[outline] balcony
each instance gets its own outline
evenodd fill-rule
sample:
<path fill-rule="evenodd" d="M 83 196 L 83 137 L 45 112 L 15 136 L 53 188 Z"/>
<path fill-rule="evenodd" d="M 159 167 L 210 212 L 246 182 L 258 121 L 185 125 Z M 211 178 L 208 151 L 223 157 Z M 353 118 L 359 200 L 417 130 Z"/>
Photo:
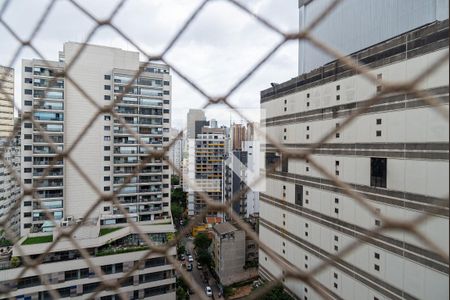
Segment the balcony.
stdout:
<path fill-rule="evenodd" d="M 56 76 L 57 71 L 58 72 L 61 72 L 62 70 L 60 71 L 44 67 L 34 67 L 33 70 L 33 75 L 39 76 L 43 76 L 52 77 Z"/>
<path fill-rule="evenodd" d="M 61 135 L 59 136 L 49 136 L 50 141 L 52 141 L 54 143 L 63 143 L 64 141 L 63 136 Z M 47 143 L 47 142 L 43 137 L 38 135 L 34 135 L 33 140 L 36 143 Z"/>
<path fill-rule="evenodd" d="M 63 179 L 46 179 L 39 182 L 40 181 L 35 181 L 36 184 L 34 185 L 38 188 L 45 188 L 58 187 L 62 187 L 63 185 Z"/>
<path fill-rule="evenodd" d="M 37 191 L 37 194 L 41 199 L 46 198 L 59 198 L 63 197 L 63 190 L 46 190 L 42 191 Z"/>
<path fill-rule="evenodd" d="M 51 80 L 39 78 L 35 78 L 33 84 L 36 87 L 55 88 L 63 89 L 64 87 L 64 80 L 62 79 Z"/>
<path fill-rule="evenodd" d="M 63 176 L 63 169 L 61 168 L 57 168 L 59 169 L 54 169 L 50 170 L 46 176 Z M 40 168 L 34 168 L 33 171 L 33 176 L 43 176 L 45 172 L 46 169 Z"/>
<path fill-rule="evenodd" d="M 50 165 L 52 163 L 54 165 L 63 165 L 63 161 L 62 160 L 54 161 L 50 158 L 46 158 L 36 157 L 33 160 L 33 165 Z"/>
<path fill-rule="evenodd" d="M 62 91 L 43 90 L 42 90 L 34 90 L 33 93 L 33 97 L 35 98 L 44 99 L 48 99 L 63 100 L 64 98 L 64 92 Z"/>
<path fill-rule="evenodd" d="M 63 113 L 59 113 L 43 112 L 34 112 L 34 114 L 33 115 L 35 120 L 42 121 L 64 121 L 64 117 Z"/>
<path fill-rule="evenodd" d="M 139 105 L 150 106 L 163 106 L 163 101 L 158 99 L 151 99 L 141 98 L 139 103 L 141 104 Z"/>

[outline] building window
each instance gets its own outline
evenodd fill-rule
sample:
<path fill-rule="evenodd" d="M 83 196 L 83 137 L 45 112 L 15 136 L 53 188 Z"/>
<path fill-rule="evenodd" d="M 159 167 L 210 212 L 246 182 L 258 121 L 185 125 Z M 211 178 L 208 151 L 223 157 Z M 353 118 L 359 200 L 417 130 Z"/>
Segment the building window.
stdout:
<path fill-rule="evenodd" d="M 340 99 L 340 95 L 336 95 L 336 100 L 339 101 Z"/>
<path fill-rule="evenodd" d="M 26 223 L 25 225 L 24 223 L 24 228 L 31 228 L 32 223 L 31 225 L 31 223 Z"/>
<path fill-rule="evenodd" d="M 163 104 L 169 104 L 170 102 L 170 100 L 163 100 Z"/>
<path fill-rule="evenodd" d="M 285 136 L 283 138 L 285 141 L 287 137 Z"/>
<path fill-rule="evenodd" d="M 338 241 L 338 236 L 335 235 L 334 238 L 335 241 Z"/>
<path fill-rule="evenodd" d="M 109 85 L 104 85 L 104 89 L 107 90 L 111 90 L 111 86 Z"/>
<path fill-rule="evenodd" d="M 32 83 L 32 79 L 30 78 L 25 78 L 24 81 L 24 83 L 29 84 L 31 84 Z"/>
<path fill-rule="evenodd" d="M 289 162 L 288 158 L 284 158 L 283 160 L 282 158 L 282 163 L 281 168 L 282 166 L 282 172 L 286 172 L 286 173 L 288 172 L 288 168 Z"/>
<path fill-rule="evenodd" d="M 104 141 L 110 141 L 111 140 L 110 136 L 104 136 Z"/>
<path fill-rule="evenodd" d="M 305 236 L 308 237 L 308 232 L 305 232 Z"/>
<path fill-rule="evenodd" d="M 104 161 L 110 161 L 110 156 L 104 156 Z"/>
<path fill-rule="evenodd" d="M 335 172 L 336 176 L 339 176 L 339 171 L 337 169 Z"/>
<path fill-rule="evenodd" d="M 306 172 L 309 172 L 309 167 L 306 167 Z"/>
<path fill-rule="evenodd" d="M 24 168 L 24 173 L 31 173 L 32 171 L 32 169 L 30 168 Z"/>
<path fill-rule="evenodd" d="M 310 102 L 307 102 L 306 105 L 308 108 L 310 106 Z"/>
<path fill-rule="evenodd" d="M 104 176 L 104 181 L 110 181 L 110 177 L 108 176 Z"/>
<path fill-rule="evenodd" d="M 104 100 L 111 100 L 111 96 L 109 95 L 104 95 Z"/>
<path fill-rule="evenodd" d="M 380 266 L 376 264 L 374 264 L 374 268 L 377 272 L 378 271 L 380 270 Z"/>
<path fill-rule="evenodd" d="M 32 90 L 30 89 L 25 89 L 24 91 L 25 95 L 32 95 Z"/>
<path fill-rule="evenodd" d="M 163 91 L 164 96 L 165 95 L 169 95 L 171 93 L 168 91 Z"/>
<path fill-rule="evenodd" d="M 25 106 L 32 106 L 32 101 L 28 100 L 25 100 L 24 103 Z"/>
<path fill-rule="evenodd" d="M 24 201 L 24 206 L 27 207 L 31 206 L 31 203 L 33 202 L 29 201 Z"/>
<path fill-rule="evenodd" d="M 341 90 L 340 89 L 340 85 L 337 85 L 336 88 L 337 91 Z"/>
<path fill-rule="evenodd" d="M 23 216 L 24 214 L 24 217 L 31 217 L 31 212 L 24 212 Z"/>
<path fill-rule="evenodd" d="M 309 125 L 308 127 L 307 125 L 306 130 L 309 131 L 310 129 Z"/>
<path fill-rule="evenodd" d="M 304 265 L 306 270 L 307 268 L 308 270 L 308 265 L 307 264 Z"/>
<path fill-rule="evenodd" d="M 375 260 L 376 259 L 380 259 L 380 254 L 378 253 L 374 253 Z"/>
<path fill-rule="evenodd" d="M 334 245 L 334 250 L 337 251 L 338 251 L 338 246 L 336 245 Z"/>
<path fill-rule="evenodd" d="M 31 162 L 32 161 L 32 157 L 25 156 L 24 159 L 25 162 Z"/>
<path fill-rule="evenodd" d="M 340 138 L 340 133 L 336 133 L 335 137 L 336 135 L 336 138 Z"/>
<path fill-rule="evenodd" d="M 110 166 L 105 166 L 104 169 L 104 171 L 110 171 Z"/>
<path fill-rule="evenodd" d="M 109 115 L 105 115 L 104 118 L 105 121 L 110 121 L 111 120 L 111 116 Z"/>
<path fill-rule="evenodd" d="M 27 184 L 32 184 L 32 179 L 24 179 L 24 183 Z"/>
<path fill-rule="evenodd" d="M 295 185 L 295 204 L 301 206 L 303 206 L 303 186 L 301 185 Z"/>
<path fill-rule="evenodd" d="M 32 128 L 32 123 L 27 123 L 29 122 L 25 123 L 24 124 L 24 128 Z"/>
<path fill-rule="evenodd" d="M 107 131 L 111 130 L 110 129 L 110 126 L 104 126 L 104 130 Z"/>
<path fill-rule="evenodd" d="M 24 134 L 24 139 L 32 139 L 32 135 L 30 134 Z"/>
<path fill-rule="evenodd" d="M 104 146 L 104 151 L 109 151 L 110 150 L 110 146 Z"/>
<path fill-rule="evenodd" d="M 166 86 L 169 86 L 170 84 L 170 82 L 169 81 L 165 81 L 162 83 Z"/>
<path fill-rule="evenodd" d="M 340 162 L 339 161 L 335 161 L 335 166 L 339 166 L 340 164 Z"/>
<path fill-rule="evenodd" d="M 376 132 L 376 136 L 379 137 L 381 137 L 382 133 L 381 130 L 377 130 Z"/>
<path fill-rule="evenodd" d="M 283 130 L 286 134 L 287 130 L 285 127 Z"/>
<path fill-rule="evenodd" d="M 310 98 L 310 94 L 308 92 L 306 96 L 308 98 Z"/>
<path fill-rule="evenodd" d="M 377 87 L 377 92 L 381 92 L 382 91 L 382 87 L 383 86 L 379 85 Z"/>
<path fill-rule="evenodd" d="M 381 125 L 382 123 L 382 119 L 376 119 L 376 123 L 377 125 Z"/>
<path fill-rule="evenodd" d="M 309 224 L 307 223 L 305 223 L 305 227 L 308 228 L 309 228 Z"/>
<path fill-rule="evenodd" d="M 32 67 L 25 67 L 24 71 L 27 72 L 32 72 Z"/>
<path fill-rule="evenodd" d="M 309 256 L 305 255 L 305 260 L 308 260 L 308 257 Z"/>
<path fill-rule="evenodd" d="M 110 191 L 110 187 L 109 186 L 105 186 L 104 189 L 104 191 Z"/>
<path fill-rule="evenodd" d="M 338 204 L 339 203 L 339 199 L 337 198 L 335 198 L 335 203 Z"/>
<path fill-rule="evenodd" d="M 30 145 L 24 145 L 24 150 L 27 151 L 31 151 L 32 150 L 32 146 Z"/>
<path fill-rule="evenodd" d="M 285 106 L 284 109 L 285 113 L 287 110 L 287 108 Z"/>
<path fill-rule="evenodd" d="M 382 73 L 378 73 L 380 74 L 377 74 L 377 79 L 380 80 L 382 79 Z"/>
<path fill-rule="evenodd" d="M 334 274 L 333 274 L 335 279 L 339 278 L 338 277 L 338 274 L 334 272 Z"/>
<path fill-rule="evenodd" d="M 109 75 L 104 75 L 104 80 L 110 80 L 111 78 L 111 76 Z"/>
<path fill-rule="evenodd" d="M 310 139 L 308 138 L 310 137 L 308 133 L 306 136 L 306 139 Z"/>
<path fill-rule="evenodd" d="M 387 184 L 387 159 L 385 158 L 371 158 L 371 174 L 370 185 L 373 187 L 377 187 L 386 188 Z"/>
<path fill-rule="evenodd" d="M 336 288 L 338 288 L 338 284 L 336 283 L 334 283 L 334 288 L 338 289 Z"/>
<path fill-rule="evenodd" d="M 380 220 L 375 220 L 375 224 L 376 226 L 380 226 L 381 224 Z"/>

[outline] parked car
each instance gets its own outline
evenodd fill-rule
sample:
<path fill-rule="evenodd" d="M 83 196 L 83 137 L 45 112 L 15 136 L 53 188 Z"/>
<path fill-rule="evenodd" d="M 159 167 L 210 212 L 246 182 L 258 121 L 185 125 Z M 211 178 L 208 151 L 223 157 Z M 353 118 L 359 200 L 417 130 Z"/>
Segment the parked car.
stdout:
<path fill-rule="evenodd" d="M 188 262 L 190 262 L 190 263 L 194 261 L 193 257 L 194 256 L 190 255 L 188 257 Z"/>
<path fill-rule="evenodd" d="M 198 270 L 202 270 L 203 268 L 201 264 L 199 263 L 197 263 L 197 268 Z"/>
<path fill-rule="evenodd" d="M 205 292 L 208 297 L 212 297 L 213 295 L 212 290 L 210 286 L 206 286 L 205 291 Z"/>
<path fill-rule="evenodd" d="M 185 260 L 185 255 L 183 254 L 181 254 L 179 258 L 182 262 L 183 261 Z"/>
<path fill-rule="evenodd" d="M 192 271 L 193 270 L 193 266 L 191 263 L 187 265 L 187 271 Z"/>

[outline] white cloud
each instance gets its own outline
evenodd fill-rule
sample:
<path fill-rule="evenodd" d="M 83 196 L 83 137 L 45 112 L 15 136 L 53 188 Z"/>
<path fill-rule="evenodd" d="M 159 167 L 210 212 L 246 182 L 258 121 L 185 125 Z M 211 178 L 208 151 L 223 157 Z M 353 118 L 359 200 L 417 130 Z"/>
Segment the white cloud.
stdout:
<path fill-rule="evenodd" d="M 227 92 L 236 82 L 280 41 L 280 37 L 266 28 L 254 19 L 226 1 L 210 1 L 166 56 L 167 60 L 185 74 L 204 90 L 213 96 L 218 96 Z M 163 50 L 201 1 L 185 0 L 131 0 L 126 2 L 112 22 L 145 51 L 155 54 Z M 64 42 L 70 41 L 82 42 L 95 24 L 68 1 L 57 1 L 33 43 L 46 58 L 56 60 Z M 283 82 L 297 75 L 297 42 L 292 42 L 283 47 L 231 96 L 230 102 L 241 108 L 259 108 L 259 91 L 270 86 L 270 82 Z M 285 31 L 296 31 L 298 26 L 298 9 L 296 0 L 241 0 L 240 2 Z M 2 18 L 25 40 L 34 28 L 49 1 L 13 0 Z M 199 108 L 205 103 L 205 99 L 177 75 L 173 73 L 173 125 L 180 128 L 184 126 L 186 112 L 190 108 Z M 133 46 L 111 29 L 102 28 L 92 38 L 91 43 L 117 47 L 128 50 L 136 50 Z M 102 19 L 107 18 L 118 1 L 106 0 L 79 0 L 79 3 L 97 18 Z M 19 44 L 11 36 L 0 24 L 0 38 L 4 46 L 0 48 L 0 64 L 9 65 Z M 16 102 L 20 104 L 21 59 L 37 57 L 30 49 L 20 53 L 13 65 L 16 70 Z M 212 116 L 220 114 L 220 107 Z"/>

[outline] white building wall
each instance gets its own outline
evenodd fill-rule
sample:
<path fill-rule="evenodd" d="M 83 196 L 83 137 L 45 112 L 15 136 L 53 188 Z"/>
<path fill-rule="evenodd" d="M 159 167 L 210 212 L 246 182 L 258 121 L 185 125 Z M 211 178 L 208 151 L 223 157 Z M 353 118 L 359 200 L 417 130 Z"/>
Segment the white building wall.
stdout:
<path fill-rule="evenodd" d="M 407 222 L 423 214 L 428 202 L 448 197 L 449 188 L 448 137 L 448 122 L 432 108 L 411 98 L 408 105 L 385 110 L 388 105 L 399 103 L 407 98 L 393 98 L 384 103 L 375 105 L 375 109 L 361 115 L 349 126 L 331 137 L 311 158 L 322 166 L 329 173 L 352 186 L 356 192 L 362 193 L 368 202 L 383 215 L 394 220 Z M 307 271 L 323 261 L 319 254 L 333 255 L 354 241 L 358 235 L 377 228 L 379 219 L 370 213 L 358 202 L 341 191 L 333 189 L 334 185 L 308 161 L 289 159 L 287 170 L 280 168 L 266 179 L 266 191 L 261 193 L 260 210 L 260 238 L 282 257 L 302 270 Z M 383 231 L 383 237 L 363 244 L 334 265 L 329 267 L 315 277 L 327 290 L 345 299 L 391 299 L 396 296 L 394 290 L 398 289 L 411 296 L 421 299 L 447 299 L 449 294 L 448 277 L 448 264 L 437 256 L 428 245 L 405 231 Z M 282 96 L 261 104 L 268 118 L 282 118 L 271 121 L 265 129 L 270 137 L 293 151 L 305 150 L 342 122 L 354 109 L 343 108 L 338 111 L 345 116 L 308 121 L 298 116 L 316 109 L 323 115 L 329 107 L 367 100 L 377 92 L 377 87 L 360 76 L 355 75 Z M 390 81 L 411 80 L 449 50 L 443 49 L 379 67 L 372 71 L 373 75 L 381 74 L 383 80 Z M 416 227 L 445 252 L 449 252 L 448 210 L 442 207 L 446 204 L 440 200 L 440 213 L 431 215 L 427 222 L 420 224 Z M 429 90 L 440 99 L 443 108 L 448 110 L 448 64 L 442 64 L 435 72 L 420 84 L 420 89 Z M 387 157 L 387 188 L 370 189 L 370 157 Z M 321 299 L 311 288 L 298 281 L 287 280 L 284 285 L 300 297 L 305 296 L 309 299 Z M 281 270 L 265 254 L 260 253 L 260 265 L 276 277 Z M 296 203 L 296 184 L 303 185 L 303 205 Z M 270 144 L 263 149 L 268 152 L 278 152 Z"/>

